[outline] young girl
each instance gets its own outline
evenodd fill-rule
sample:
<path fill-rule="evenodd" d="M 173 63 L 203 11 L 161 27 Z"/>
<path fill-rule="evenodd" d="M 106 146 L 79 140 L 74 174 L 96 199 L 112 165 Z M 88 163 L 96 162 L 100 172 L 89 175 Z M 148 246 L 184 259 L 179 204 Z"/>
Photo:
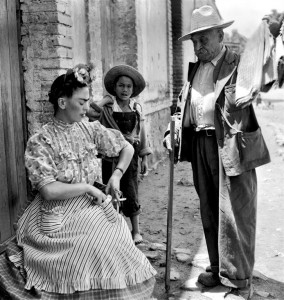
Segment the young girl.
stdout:
<path fill-rule="evenodd" d="M 120 189 L 126 199 L 122 204 L 121 210 L 125 216 L 130 218 L 132 226 L 132 236 L 136 245 L 143 241 L 139 228 L 139 215 L 141 211 L 140 203 L 138 199 L 138 166 L 139 156 L 141 159 L 141 173 L 146 174 L 148 167 L 147 156 L 152 153 L 151 149 L 147 146 L 146 135 L 145 131 L 141 105 L 136 102 L 135 98 L 142 92 L 145 87 L 145 82 L 143 77 L 137 70 L 130 66 L 126 65 L 119 65 L 110 69 L 105 76 L 104 83 L 108 94 L 98 106 L 94 103 L 90 104 L 96 112 L 100 112 L 99 120 L 106 127 L 120 130 L 127 141 L 131 143 L 135 151 L 133 158 L 129 166 L 125 172 L 117 167 L 117 163 L 115 159 L 106 157 L 103 158 L 102 169 L 103 183 L 108 181 L 114 169 L 120 170 L 123 174 L 120 184 Z"/>

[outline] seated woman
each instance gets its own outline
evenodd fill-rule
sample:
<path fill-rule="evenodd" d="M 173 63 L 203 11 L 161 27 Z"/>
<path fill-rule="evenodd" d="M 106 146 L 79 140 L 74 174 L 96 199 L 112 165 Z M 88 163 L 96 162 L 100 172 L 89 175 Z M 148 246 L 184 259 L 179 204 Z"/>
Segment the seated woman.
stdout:
<path fill-rule="evenodd" d="M 31 183 L 38 193 L 19 220 L 17 234 L 17 243 L 21 247 L 26 275 L 25 290 L 33 290 L 44 299 L 150 299 L 155 281 L 154 276 L 156 272 L 142 252 L 134 244 L 127 224 L 121 215 L 116 212 L 107 194 L 115 195 L 119 190 L 122 173 L 119 169 L 126 170 L 133 155 L 133 149 L 119 131 L 107 129 L 98 122 L 84 122 L 83 119 L 89 107 L 89 86 L 91 79 L 88 67 L 81 65 L 69 70 L 65 74 L 60 76 L 53 82 L 49 95 L 50 102 L 54 105 L 55 115 L 51 122 L 43 126 L 41 130 L 29 139 L 25 155 L 26 165 Z M 101 169 L 100 160 L 96 157 L 99 153 L 108 157 L 119 156 L 119 162 L 108 182 L 105 194 L 93 186 L 95 181 L 101 181 Z"/>

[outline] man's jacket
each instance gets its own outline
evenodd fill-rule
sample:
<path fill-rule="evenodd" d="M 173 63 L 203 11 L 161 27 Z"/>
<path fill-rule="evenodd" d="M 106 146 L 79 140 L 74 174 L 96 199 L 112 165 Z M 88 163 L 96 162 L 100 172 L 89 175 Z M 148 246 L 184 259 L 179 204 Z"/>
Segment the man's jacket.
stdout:
<path fill-rule="evenodd" d="M 215 86 L 215 97 L 216 97 L 214 122 L 215 124 L 216 136 L 221 160 L 227 176 L 235 176 L 264 164 L 270 162 L 270 157 L 254 112 L 252 104 L 243 109 L 235 106 L 235 87 L 239 57 L 236 53 L 232 52 L 227 48 L 225 53 L 214 69 L 213 78 Z M 199 62 L 194 63 L 189 63 L 188 80 L 183 89 L 180 95 L 181 105 L 183 106 L 182 113 L 181 143 L 179 157 L 179 161 L 191 161 L 191 155 L 192 137 L 194 128 L 190 120 L 191 91 L 193 79 L 198 68 Z"/>

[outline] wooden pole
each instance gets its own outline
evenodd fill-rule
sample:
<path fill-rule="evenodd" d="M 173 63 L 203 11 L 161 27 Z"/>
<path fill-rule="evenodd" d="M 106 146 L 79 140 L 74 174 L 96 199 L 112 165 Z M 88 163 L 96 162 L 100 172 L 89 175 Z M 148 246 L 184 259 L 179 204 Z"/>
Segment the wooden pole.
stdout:
<path fill-rule="evenodd" d="M 171 119 L 170 128 L 171 144 L 171 148 L 169 152 L 170 170 L 169 182 L 168 199 L 167 220 L 167 237 L 166 258 L 166 265 L 165 284 L 165 288 L 167 293 L 169 292 L 170 288 L 170 279 L 171 257 L 171 253 L 172 231 L 172 224 L 173 202 L 173 192 L 174 170 L 174 155 L 175 143 L 174 139 L 175 135 L 175 117 L 172 116 Z"/>

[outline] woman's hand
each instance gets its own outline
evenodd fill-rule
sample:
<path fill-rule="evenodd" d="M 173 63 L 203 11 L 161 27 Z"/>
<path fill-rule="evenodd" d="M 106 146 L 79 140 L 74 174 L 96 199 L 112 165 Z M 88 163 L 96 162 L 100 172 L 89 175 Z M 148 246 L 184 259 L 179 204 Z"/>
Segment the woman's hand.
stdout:
<path fill-rule="evenodd" d="M 123 174 L 122 173 L 119 169 L 115 169 L 107 184 L 106 189 L 106 194 L 110 194 L 111 195 L 113 199 L 119 199 L 121 195 L 120 188 L 120 180 Z"/>
<path fill-rule="evenodd" d="M 100 205 L 106 200 L 107 196 L 100 190 L 95 187 L 94 187 L 90 185 L 89 188 L 88 192 L 87 193 L 94 198 L 94 200 L 95 204 Z"/>

